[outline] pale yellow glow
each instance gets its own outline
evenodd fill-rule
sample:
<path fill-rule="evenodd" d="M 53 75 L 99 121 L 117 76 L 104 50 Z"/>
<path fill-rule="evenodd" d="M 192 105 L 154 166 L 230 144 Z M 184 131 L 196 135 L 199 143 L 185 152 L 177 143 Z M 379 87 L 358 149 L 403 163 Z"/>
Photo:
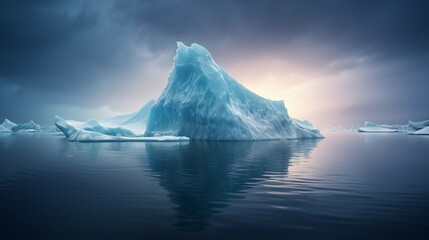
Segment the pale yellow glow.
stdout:
<path fill-rule="evenodd" d="M 351 103 L 345 99 L 351 100 L 352 93 L 358 90 L 350 79 L 353 79 L 353 71 L 346 71 L 335 74 L 317 72 L 317 71 L 293 64 L 282 59 L 260 58 L 262 59 L 240 61 L 239 63 L 230 64 L 226 70 L 236 79 L 252 91 L 263 97 L 274 100 L 284 100 L 290 116 L 301 119 L 308 119 L 315 123 L 323 123 L 333 120 L 328 118 L 330 118 L 334 109 L 345 108 Z"/>

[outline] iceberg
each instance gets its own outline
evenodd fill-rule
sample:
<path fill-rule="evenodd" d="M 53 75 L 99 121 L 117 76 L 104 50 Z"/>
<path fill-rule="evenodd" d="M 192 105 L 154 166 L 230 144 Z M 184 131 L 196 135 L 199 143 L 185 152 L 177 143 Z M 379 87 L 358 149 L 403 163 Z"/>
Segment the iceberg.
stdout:
<path fill-rule="evenodd" d="M 56 116 L 54 121 L 56 126 L 70 141 L 83 142 L 102 142 L 125 141 L 189 141 L 189 138 L 185 137 L 170 136 L 156 137 L 144 137 L 143 134 L 139 134 L 132 131 L 121 126 L 113 127 L 102 126 L 101 123 L 95 120 L 91 120 L 86 122 L 81 122 L 70 120 L 67 121 L 58 116 Z M 114 121 L 109 123 L 111 124 L 115 122 Z M 131 113 L 130 117 L 133 116 Z M 103 121 L 106 123 L 106 120 Z"/>
<path fill-rule="evenodd" d="M 429 120 L 425 120 L 427 121 L 412 122 L 414 121 L 408 121 L 408 124 L 406 125 L 406 129 L 410 130 L 408 131 L 416 130 L 414 131 L 419 130 L 421 130 L 429 126 Z"/>
<path fill-rule="evenodd" d="M 410 134 L 414 135 L 422 134 L 426 134 L 424 133 L 428 130 L 423 130 L 428 127 L 429 127 L 429 120 L 425 120 L 427 121 L 422 121 L 416 122 L 410 121 L 409 120 L 407 124 L 401 125 L 395 124 L 397 125 L 378 124 L 366 121 L 363 127 L 358 128 L 358 132 L 377 133 L 393 133 L 398 132 Z"/>
<path fill-rule="evenodd" d="M 33 132 L 40 131 L 42 130 L 40 125 L 37 124 L 31 120 L 30 122 L 21 124 L 18 124 L 10 130 L 12 130 L 12 132 Z"/>
<path fill-rule="evenodd" d="M 81 129 L 83 130 L 101 133 L 108 135 L 115 135 L 132 137 L 136 136 L 141 135 L 145 132 L 148 116 L 150 109 L 156 100 L 152 99 L 142 107 L 139 111 L 132 113 L 116 116 L 99 120 L 91 120 L 84 122 L 77 121 L 71 120 L 65 120 L 58 116 L 54 117 L 54 124 L 64 133 L 67 138 L 77 130 Z"/>
<path fill-rule="evenodd" d="M 425 127 L 421 129 L 414 132 L 408 133 L 411 135 L 429 135 L 429 126 Z"/>
<path fill-rule="evenodd" d="M 2 133 L 21 132 L 35 132 L 42 131 L 42 127 L 34 122 L 35 121 L 29 121 L 31 122 L 21 124 L 17 124 L 7 119 L 5 119 L 3 123 L 0 126 L 0 132 Z"/>
<path fill-rule="evenodd" d="M 0 126 L 0 133 L 10 133 L 13 132 L 9 129 L 1 125 Z"/>
<path fill-rule="evenodd" d="M 145 136 L 163 136 L 167 135 L 180 136 L 186 136 L 192 139 L 207 140 L 258 140 L 281 139 L 312 138 L 320 138 L 324 136 L 308 121 L 301 121 L 291 118 L 288 114 L 283 101 L 275 101 L 264 98 L 250 91 L 233 78 L 214 61 L 210 53 L 202 46 L 194 43 L 189 47 L 179 41 L 173 67 L 168 80 L 168 84 L 157 101 L 150 110 Z"/>
<path fill-rule="evenodd" d="M 382 125 L 366 121 L 363 127 L 358 128 L 358 132 L 376 132 L 383 133 L 400 132 L 401 130 L 401 126 L 399 125 L 386 125 L 382 124 Z"/>
<path fill-rule="evenodd" d="M 275 101 L 264 98 L 250 91 L 226 73 L 213 59 L 210 53 L 202 46 L 194 43 L 189 47 L 179 41 L 172 71 L 170 73 L 167 85 L 158 99 L 149 101 L 137 112 L 104 119 L 81 122 L 70 120 L 65 120 L 58 116 L 54 119 L 55 124 L 70 141 L 180 141 L 192 139 L 199 140 L 259 140 L 282 139 L 311 138 L 323 138 L 322 134 L 308 121 L 295 119 L 289 116 L 283 101 Z"/>
<path fill-rule="evenodd" d="M 21 124 L 17 124 L 7 119 L 6 118 L 2 124 L 0 124 L 0 133 L 24 132 L 57 132 L 58 130 L 56 126 L 54 125 L 41 125 L 37 124 L 33 121 L 31 121 L 27 123 Z"/>
<path fill-rule="evenodd" d="M 56 116 L 54 121 L 57 128 L 63 132 L 66 137 L 70 137 L 78 131 L 82 130 L 86 132 L 93 132 L 113 136 L 119 136 L 134 137 L 138 135 L 131 130 L 121 127 L 112 127 L 102 126 L 98 121 L 94 120 L 90 120 L 86 122 L 71 121 L 67 121 L 58 116 Z"/>
<path fill-rule="evenodd" d="M 155 101 L 153 98 L 138 111 L 134 113 L 126 114 L 108 118 L 97 121 L 98 120 L 90 120 L 85 122 L 81 122 L 72 120 L 65 120 L 58 116 L 55 117 L 54 121 L 55 125 L 70 141 L 81 142 L 104 142 L 127 141 L 137 141 L 142 142 L 153 141 L 157 142 L 180 141 L 189 141 L 189 137 L 177 136 L 145 137 L 144 133 L 149 112 Z"/>
<path fill-rule="evenodd" d="M 6 131 L 6 129 L 10 130 L 15 127 L 17 126 L 17 124 L 13 122 L 8 119 L 5 119 L 3 123 L 0 126 L 3 128 L 1 129 L 5 129 Z"/>

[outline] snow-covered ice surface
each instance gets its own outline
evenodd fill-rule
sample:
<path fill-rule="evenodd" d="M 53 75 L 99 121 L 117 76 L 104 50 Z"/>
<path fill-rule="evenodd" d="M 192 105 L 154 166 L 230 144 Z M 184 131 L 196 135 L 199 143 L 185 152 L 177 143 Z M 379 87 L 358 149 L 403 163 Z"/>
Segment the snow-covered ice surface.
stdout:
<path fill-rule="evenodd" d="M 280 139 L 313 138 L 322 138 L 322 134 L 308 121 L 297 120 L 289 116 L 283 101 L 274 101 L 261 97 L 247 89 L 225 72 L 220 66 L 216 64 L 211 55 L 205 48 L 197 44 L 192 44 L 189 48 L 179 41 L 173 68 L 170 74 L 167 85 L 158 99 L 150 101 L 137 112 L 100 120 L 92 120 L 85 122 L 66 120 L 55 116 L 55 125 L 72 141 L 180 141 L 192 139 L 205 140 L 257 140 Z"/>
<path fill-rule="evenodd" d="M 167 135 L 180 136 L 187 136 L 192 139 L 209 140 L 256 140 L 279 139 L 312 138 L 320 138 L 324 136 L 308 121 L 301 121 L 291 118 L 288 114 L 283 101 L 273 101 L 259 96 L 246 88 L 235 80 L 216 63 L 209 52 L 203 47 L 194 43 L 189 47 L 180 42 L 174 60 L 174 65 L 168 80 L 168 84 L 157 101 L 153 106 L 150 112 L 145 136 L 163 136 Z"/>
<path fill-rule="evenodd" d="M 429 127 L 429 120 L 425 120 L 427 121 L 422 121 L 418 122 L 408 121 L 408 123 L 403 125 L 396 125 L 378 124 L 366 121 L 363 127 L 358 128 L 359 133 L 360 132 L 377 133 L 393 133 L 398 132 L 405 133 L 413 135 L 423 134 L 426 135 L 427 128 Z"/>

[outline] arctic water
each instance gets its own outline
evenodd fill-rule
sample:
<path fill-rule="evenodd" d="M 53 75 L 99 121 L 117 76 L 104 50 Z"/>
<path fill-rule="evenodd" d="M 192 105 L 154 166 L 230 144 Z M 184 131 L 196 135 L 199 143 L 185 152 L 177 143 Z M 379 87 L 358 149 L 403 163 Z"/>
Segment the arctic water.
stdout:
<path fill-rule="evenodd" d="M 429 136 L 410 136 L 403 134 L 326 133 L 326 139 L 242 142 L 129 142 L 83 143 L 69 142 L 62 134 L 46 133 L 0 134 L 0 239 L 215 239 L 315 239 L 330 238 L 365 239 L 429 239 Z"/>

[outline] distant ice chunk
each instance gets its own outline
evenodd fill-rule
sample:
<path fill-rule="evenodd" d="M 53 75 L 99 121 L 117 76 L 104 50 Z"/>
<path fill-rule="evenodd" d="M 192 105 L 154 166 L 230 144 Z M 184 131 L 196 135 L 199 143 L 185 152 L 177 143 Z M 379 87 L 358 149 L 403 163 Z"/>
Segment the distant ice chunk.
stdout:
<path fill-rule="evenodd" d="M 408 123 L 403 125 L 396 125 L 378 124 L 366 121 L 364 127 L 360 127 L 358 130 L 359 132 L 378 133 L 390 133 L 399 132 L 411 134 L 420 134 L 418 132 L 423 135 L 426 130 L 423 130 L 429 126 L 429 120 L 425 120 L 427 121 L 422 121 L 418 122 L 408 121 Z"/>
<path fill-rule="evenodd" d="M 358 132 L 379 133 L 388 133 L 401 132 L 400 130 L 396 129 L 387 128 L 381 127 L 362 127 L 358 129 Z"/>
<path fill-rule="evenodd" d="M 31 132 L 42 131 L 41 126 L 32 121 L 29 121 L 31 122 L 20 124 L 18 124 L 10 130 L 12 130 L 12 132 Z"/>
<path fill-rule="evenodd" d="M 56 126 L 52 125 L 41 125 L 37 124 L 33 121 L 31 121 L 27 123 L 21 124 L 17 124 L 7 119 L 6 118 L 2 124 L 0 124 L 0 133 L 22 132 L 54 132 L 58 131 Z"/>
<path fill-rule="evenodd" d="M 401 130 L 401 126 L 391 125 L 381 125 L 367 121 L 366 121 L 363 127 L 358 128 L 358 132 L 374 132 L 385 133 L 400 132 Z"/>
<path fill-rule="evenodd" d="M 0 125 L 2 128 L 11 130 L 13 128 L 17 126 L 17 124 L 13 122 L 8 119 L 5 119 L 3 123 Z"/>
<path fill-rule="evenodd" d="M 80 131 L 84 133 L 89 132 L 97 133 L 109 136 L 135 137 L 139 135 L 130 130 L 119 126 L 115 127 L 110 127 L 102 126 L 98 121 L 94 120 L 90 120 L 86 122 L 71 121 L 67 121 L 58 116 L 56 116 L 54 120 L 56 126 L 63 132 L 65 136 L 69 138 L 77 132 Z"/>
<path fill-rule="evenodd" d="M 13 132 L 9 129 L 1 125 L 0 126 L 0 133 L 11 133 Z"/>
<path fill-rule="evenodd" d="M 423 128 L 414 132 L 409 133 L 409 134 L 414 135 L 429 135 L 429 126 L 424 128 Z"/>
<path fill-rule="evenodd" d="M 429 120 L 425 120 L 427 121 L 412 122 L 414 121 L 408 121 L 408 125 L 406 127 L 409 129 L 420 130 L 425 128 L 429 126 Z"/>

